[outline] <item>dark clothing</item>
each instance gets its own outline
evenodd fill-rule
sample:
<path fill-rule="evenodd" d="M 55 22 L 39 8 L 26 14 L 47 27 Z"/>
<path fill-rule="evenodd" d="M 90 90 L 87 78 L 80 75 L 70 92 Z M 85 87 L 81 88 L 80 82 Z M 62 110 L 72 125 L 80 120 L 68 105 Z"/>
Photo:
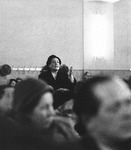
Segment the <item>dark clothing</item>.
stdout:
<path fill-rule="evenodd" d="M 60 88 L 65 88 L 70 90 L 71 91 L 75 90 L 74 89 L 74 87 L 76 83 L 76 79 L 74 79 L 74 83 L 71 83 L 70 79 L 68 78 L 68 74 L 60 72 L 59 71 L 55 80 L 54 77 L 52 75 L 50 70 L 40 73 L 39 77 L 38 78 L 43 80 L 47 82 L 47 84 L 51 85 L 54 89 L 55 90 L 59 89 Z"/>
<path fill-rule="evenodd" d="M 17 132 L 17 133 L 11 141 L 12 142 L 13 142 L 12 146 L 14 149 L 14 147 L 19 149 L 18 147 L 20 146 L 21 150 L 61 150 L 62 146 L 64 148 L 62 149 L 69 150 L 68 145 L 72 146 L 77 144 L 79 140 L 79 136 L 78 135 L 73 128 L 69 122 L 69 121 L 62 117 L 56 117 L 52 123 L 49 128 L 45 128 L 41 125 L 42 126 L 38 126 L 35 124 L 33 124 L 29 118 L 24 118 L 24 120 L 20 118 L 15 118 L 15 120 L 21 128 L 20 132 Z M 66 145 L 67 147 L 67 148 L 65 147 Z M 74 149 L 69 149 L 72 150 Z M 13 150 L 12 148 L 11 150 Z M 74 150 L 76 150 L 75 148 Z"/>
<path fill-rule="evenodd" d="M 85 136 L 87 137 L 83 137 L 81 140 L 80 144 L 82 148 L 82 149 L 87 150 L 101 150 L 101 147 L 100 149 L 97 143 L 94 138 L 90 136 Z M 131 139 L 128 139 L 123 141 L 121 140 L 115 140 L 110 143 L 110 149 L 113 150 L 131 150 Z"/>
<path fill-rule="evenodd" d="M 86 137 L 82 138 L 80 144 L 84 150 L 100 150 L 97 145 L 95 140 L 91 137 L 89 136 L 90 137 Z"/>

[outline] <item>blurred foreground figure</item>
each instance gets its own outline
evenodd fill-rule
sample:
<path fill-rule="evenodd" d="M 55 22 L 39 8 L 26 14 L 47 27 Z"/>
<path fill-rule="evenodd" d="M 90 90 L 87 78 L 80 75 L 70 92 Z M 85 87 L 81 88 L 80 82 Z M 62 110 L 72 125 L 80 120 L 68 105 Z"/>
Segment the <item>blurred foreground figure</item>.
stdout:
<path fill-rule="evenodd" d="M 71 125 L 67 122 L 69 121 L 60 117 L 55 115 L 55 112 L 53 106 L 53 89 L 52 87 L 41 80 L 39 80 L 32 78 L 27 78 L 16 85 L 14 92 L 13 109 L 12 117 L 18 124 L 27 129 L 32 131 L 36 131 L 39 136 L 42 139 L 46 137 L 50 142 L 54 141 L 57 143 L 63 143 L 71 140 L 72 141 L 77 139 L 77 137 L 74 132 Z"/>
<path fill-rule="evenodd" d="M 1 85 L 0 88 L 0 114 L 2 115 L 3 114 L 7 114 L 11 111 L 12 107 L 12 103 L 13 99 L 14 88 L 13 87 L 9 87 L 6 85 Z"/>
<path fill-rule="evenodd" d="M 12 78 L 9 80 L 9 82 L 8 86 L 11 87 L 15 87 L 17 83 L 17 80 Z"/>
<path fill-rule="evenodd" d="M 15 113 L 14 115 L 15 119 L 25 126 L 27 125 L 39 127 L 48 128 L 49 125 L 50 127 L 50 121 L 51 123 L 54 114 L 54 110 L 52 106 L 53 101 L 53 97 L 52 95 L 53 89 L 44 82 L 40 81 L 36 80 L 38 79 L 29 78 L 22 81 L 18 84 L 16 86 L 14 92 L 13 109 Z"/>
<path fill-rule="evenodd" d="M 7 64 L 3 64 L 5 65 L 1 65 L 0 68 L 0 86 L 3 85 L 7 85 L 8 83 L 8 77 L 11 73 L 11 67 Z"/>
<path fill-rule="evenodd" d="M 78 92 L 75 97 L 74 106 L 74 110 L 77 115 L 78 115 L 79 121 L 77 125 L 77 129 L 81 136 L 83 137 L 82 144 L 83 147 L 88 150 L 127 150 L 131 149 L 131 92 L 129 88 L 125 82 L 121 79 L 117 77 L 101 76 L 96 76 L 89 79 L 84 83 L 83 84 L 81 88 Z"/>

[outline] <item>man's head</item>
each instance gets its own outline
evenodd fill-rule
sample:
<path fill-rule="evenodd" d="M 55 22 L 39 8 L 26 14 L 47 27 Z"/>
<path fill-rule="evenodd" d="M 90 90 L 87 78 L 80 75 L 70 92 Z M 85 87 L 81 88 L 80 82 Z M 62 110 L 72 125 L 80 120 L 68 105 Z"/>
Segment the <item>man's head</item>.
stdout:
<path fill-rule="evenodd" d="M 7 76 L 7 75 L 11 74 L 11 67 L 7 64 L 3 64 L 5 65 L 0 66 L 0 75 L 3 76 Z"/>
<path fill-rule="evenodd" d="M 0 85 L 7 85 L 8 83 L 8 77 L 11 73 L 11 67 L 7 64 L 3 64 L 5 65 L 0 66 Z"/>
<path fill-rule="evenodd" d="M 92 77 L 92 74 L 91 73 L 87 71 L 87 73 L 86 71 L 83 75 L 83 81 L 87 80 Z"/>
<path fill-rule="evenodd" d="M 89 133 L 96 138 L 99 139 L 103 140 L 103 139 L 107 140 L 112 139 L 125 139 L 131 137 L 131 91 L 123 80 L 117 77 L 100 76 L 96 76 L 86 81 L 83 85 L 81 89 L 77 94 L 75 98 L 74 105 L 74 110 L 79 117 L 83 122 L 84 126 Z"/>
<path fill-rule="evenodd" d="M 12 79 L 9 80 L 9 84 L 7 84 L 11 87 L 15 87 L 17 83 L 17 80 L 12 78 Z"/>

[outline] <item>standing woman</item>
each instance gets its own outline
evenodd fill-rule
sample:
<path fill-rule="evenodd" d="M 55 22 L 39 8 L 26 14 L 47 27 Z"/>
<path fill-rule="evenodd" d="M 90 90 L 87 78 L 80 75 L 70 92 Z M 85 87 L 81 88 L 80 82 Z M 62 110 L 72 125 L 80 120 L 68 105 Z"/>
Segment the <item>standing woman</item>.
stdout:
<path fill-rule="evenodd" d="M 60 71 L 61 62 L 60 58 L 55 55 L 52 55 L 48 57 L 46 64 L 46 71 L 41 72 L 38 78 L 43 80 L 45 81 L 54 88 L 55 91 L 62 88 L 63 89 L 68 90 L 73 93 L 74 87 L 76 83 L 76 79 L 73 76 L 73 71 L 72 66 L 68 73 L 66 73 L 62 71 Z"/>

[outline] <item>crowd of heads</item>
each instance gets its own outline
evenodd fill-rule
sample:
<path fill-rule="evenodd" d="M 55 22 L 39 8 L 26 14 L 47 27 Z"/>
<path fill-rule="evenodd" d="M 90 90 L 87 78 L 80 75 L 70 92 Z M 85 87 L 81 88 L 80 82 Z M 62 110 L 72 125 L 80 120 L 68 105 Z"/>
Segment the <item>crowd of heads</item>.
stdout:
<path fill-rule="evenodd" d="M 14 79 L 16 78 L 13 78 L 9 79 L 8 86 L 13 87 L 14 87 L 22 81 L 24 79 L 17 77 L 19 78 Z"/>
<path fill-rule="evenodd" d="M 17 149 L 21 145 L 21 150 L 34 148 L 37 149 L 50 149 L 48 150 L 57 149 L 80 149 L 78 150 L 87 149 L 92 150 L 96 149 L 104 150 L 102 149 L 121 150 L 128 150 L 131 146 L 130 142 L 131 136 L 131 99 L 130 80 L 125 80 L 117 76 L 101 75 L 93 75 L 89 72 L 85 72 L 81 81 L 76 82 L 73 93 L 69 89 L 61 88 L 54 90 L 54 88 L 46 82 L 40 79 L 30 77 L 23 79 L 19 78 L 15 79 L 10 79 L 9 83 L 0 86 L 0 138 L 3 141 L 7 141 L 8 145 L 0 142 L 0 146 L 4 149 L 8 148 Z M 51 55 L 48 59 L 46 64 L 48 69 L 57 69 L 67 74 L 69 73 L 69 68 L 64 64 L 61 68 L 61 60 L 56 55 Z M 76 141 L 79 146 L 73 146 Z M 78 144 L 80 140 L 83 143 Z M 7 71 L 7 75 L 11 73 Z M 6 132 L 12 133 L 10 135 Z"/>
<path fill-rule="evenodd" d="M 17 149 L 19 146 L 21 150 L 27 149 L 31 149 L 33 148 L 38 149 L 42 149 L 46 147 L 46 149 L 50 149 L 58 147 L 68 141 L 78 140 L 78 136 L 74 134 L 73 128 L 68 121 L 68 119 L 62 117 L 62 115 L 57 115 L 56 110 L 59 106 L 66 102 L 66 97 L 63 102 L 59 104 L 58 100 L 55 104 L 53 101 L 59 98 L 54 98 L 55 92 L 52 86 L 49 85 L 45 82 L 39 79 L 29 77 L 23 79 L 19 78 L 16 79 L 12 78 L 7 82 L 6 82 L 0 86 L 0 108 L 1 128 L 0 132 L 1 134 L 0 138 L 4 141 L 4 140 L 8 143 L 6 144 L 0 142 L 0 148 L 5 149 Z M 64 89 L 61 89 L 64 94 L 66 93 Z M 54 144 L 54 146 L 50 145 L 50 143 Z M 7 135 L 9 131 L 11 134 Z M 7 74 L 3 76 L 7 76 Z M 68 98 L 68 93 L 67 96 Z"/>

